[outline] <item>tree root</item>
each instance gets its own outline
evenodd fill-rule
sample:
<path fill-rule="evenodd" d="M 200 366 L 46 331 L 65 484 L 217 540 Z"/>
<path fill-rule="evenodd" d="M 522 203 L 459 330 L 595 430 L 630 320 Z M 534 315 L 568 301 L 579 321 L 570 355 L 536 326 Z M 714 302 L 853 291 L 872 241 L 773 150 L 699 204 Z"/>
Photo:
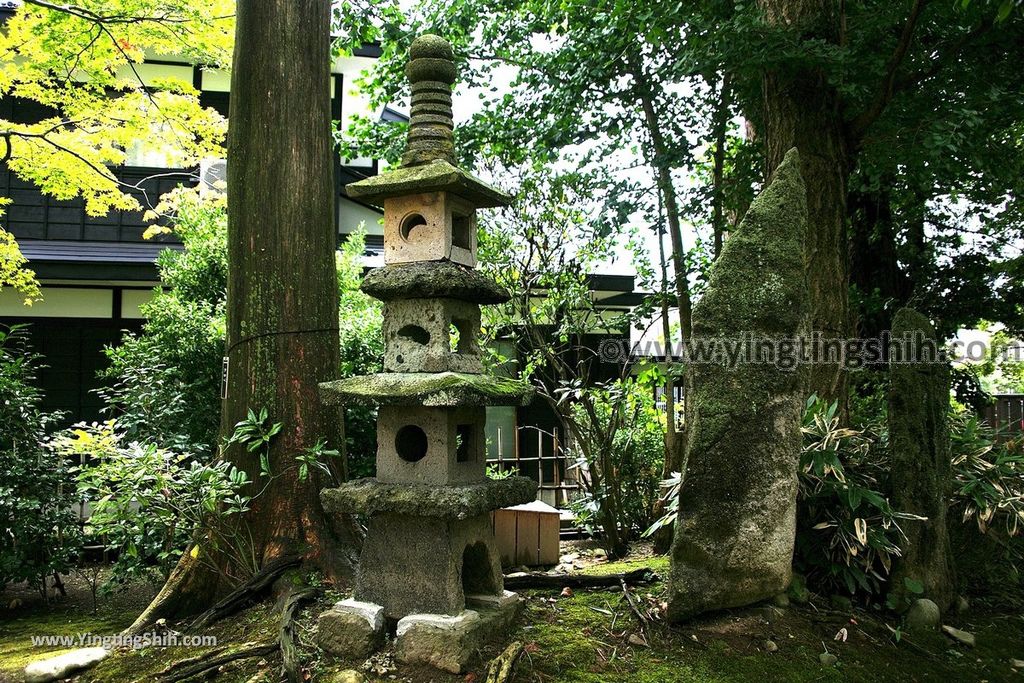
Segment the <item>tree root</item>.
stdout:
<path fill-rule="evenodd" d="M 272 561 L 259 570 L 253 577 L 230 593 L 201 615 L 188 627 L 192 630 L 200 629 L 236 613 L 267 590 L 280 575 L 289 569 L 298 566 L 301 562 L 301 558 L 297 556 L 285 556 Z"/>
<path fill-rule="evenodd" d="M 176 662 L 157 674 L 156 679 L 162 683 L 175 683 L 212 670 L 232 661 L 268 655 L 277 650 L 280 645 L 275 642 L 251 645 L 235 651 L 220 654 L 208 653 L 202 656 L 190 658 Z"/>
<path fill-rule="evenodd" d="M 289 683 L 302 683 L 303 679 L 300 662 L 294 636 L 294 617 L 301 603 L 314 597 L 319 593 L 318 589 L 311 587 L 304 587 L 299 589 L 290 591 L 282 597 L 280 602 L 281 620 L 279 628 L 279 647 L 282 655 L 283 665 L 283 672 Z"/>
<path fill-rule="evenodd" d="M 562 575 L 539 572 L 518 573 L 504 576 L 504 586 L 509 589 L 524 588 L 590 588 L 619 586 L 624 583 L 629 584 L 639 584 L 650 583 L 658 578 L 654 572 L 647 568 L 640 568 L 624 573 L 601 575 L 567 574 Z"/>
<path fill-rule="evenodd" d="M 512 643 L 496 658 L 489 663 L 486 676 L 484 683 L 506 683 L 510 680 L 520 656 L 523 651 L 523 642 L 516 641 Z"/>

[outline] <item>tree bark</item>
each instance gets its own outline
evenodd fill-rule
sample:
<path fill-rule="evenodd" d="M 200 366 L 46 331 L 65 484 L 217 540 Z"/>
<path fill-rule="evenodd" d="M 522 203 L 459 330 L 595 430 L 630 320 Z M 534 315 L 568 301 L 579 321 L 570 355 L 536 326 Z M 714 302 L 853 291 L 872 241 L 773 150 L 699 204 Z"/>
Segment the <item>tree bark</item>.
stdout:
<path fill-rule="evenodd" d="M 306 479 L 300 478 L 296 456 L 323 439 L 334 449 L 342 445 L 341 420 L 320 405 L 316 384 L 336 377 L 339 371 L 338 301 L 335 263 L 334 192 L 329 100 L 330 56 L 329 3 L 319 0 L 239 0 L 231 89 L 227 180 L 229 204 L 228 241 L 227 382 L 221 417 L 221 437 L 229 437 L 248 411 L 268 410 L 269 422 L 283 425 L 267 449 L 272 478 L 260 477 L 259 452 L 250 453 L 240 443 L 226 447 L 222 455 L 252 479 L 250 510 L 241 516 L 234 536 L 227 536 L 233 552 L 211 543 L 212 533 L 199 534 L 195 550 L 198 560 L 188 552 L 144 617 L 181 616 L 209 606 L 212 597 L 278 558 L 296 553 L 332 577 L 346 576 L 352 565 L 343 521 L 337 533 L 325 515 L 318 494 L 324 483 L 312 469 Z"/>
<path fill-rule="evenodd" d="M 725 146 L 727 142 L 727 135 L 730 107 L 731 76 L 727 73 L 722 75 L 719 88 L 719 95 L 713 119 L 713 129 L 712 133 L 714 142 L 712 183 L 712 217 L 713 241 L 713 257 L 717 258 L 721 251 L 723 245 L 725 229 L 724 208 L 724 176 Z"/>
<path fill-rule="evenodd" d="M 847 185 L 851 160 L 838 95 L 821 69 L 810 67 L 787 67 L 765 71 L 762 78 L 763 132 L 766 154 L 766 176 L 771 177 L 789 149 L 795 147 L 799 150 L 802 176 L 807 186 L 808 219 L 807 264 L 811 313 L 811 329 L 826 338 L 844 338 L 849 336 L 848 269 L 846 218 Z M 798 32 L 801 38 L 839 43 L 841 16 L 839 0 L 758 0 L 767 22 L 772 27 Z M 846 376 L 840 363 L 815 363 L 808 373 L 809 389 L 827 401 L 838 399 L 844 404 L 846 393 Z"/>

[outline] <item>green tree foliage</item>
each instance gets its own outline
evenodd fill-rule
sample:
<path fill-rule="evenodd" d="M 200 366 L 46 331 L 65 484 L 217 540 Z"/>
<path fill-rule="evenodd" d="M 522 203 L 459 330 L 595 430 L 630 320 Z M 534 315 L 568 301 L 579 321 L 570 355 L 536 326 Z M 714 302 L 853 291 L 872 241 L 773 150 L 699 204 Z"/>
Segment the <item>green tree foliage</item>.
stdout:
<path fill-rule="evenodd" d="M 173 231 L 183 244 L 184 249 L 167 248 L 157 257 L 163 287 L 155 289 L 153 298 L 141 307 L 146 319 L 142 333 L 126 336 L 119 345 L 106 349 L 110 364 L 103 374 L 111 384 L 100 391 L 125 440 L 154 445 L 207 460 L 215 456 L 220 415 L 222 361 L 224 354 L 227 269 L 227 211 L 223 198 L 201 199 L 194 189 L 179 189 L 165 196 L 149 216 L 164 218 L 168 225 L 149 229 L 150 234 Z M 337 255 L 338 284 L 340 297 L 339 320 L 343 377 L 379 370 L 383 354 L 380 303 L 359 291 L 365 239 L 359 230 L 341 245 Z M 356 470 L 365 473 L 375 451 L 374 413 L 367 409 L 351 409 L 349 413 L 348 449 Z"/>
<path fill-rule="evenodd" d="M 202 107 L 192 83 L 170 78 L 144 83 L 140 65 L 148 55 L 178 55 L 198 65 L 220 67 L 229 65 L 234 23 L 232 0 L 215 0 L 198 4 L 181 0 L 93 0 L 78 4 L 49 3 L 43 0 L 26 0 L 6 22 L 0 35 L 0 96 L 37 104 L 47 113 L 41 120 L 0 119 L 0 136 L 4 143 L 3 159 L 10 171 L 57 199 L 82 198 L 89 215 L 101 215 L 112 209 L 144 209 L 113 170 L 126 162 L 129 150 L 140 144 L 162 151 L 174 167 L 189 167 L 205 156 L 221 156 L 226 121 L 212 109 Z M 5 233 L 0 230 L 0 287 L 11 284 L 28 298 L 35 298 L 24 270 L 15 280 L 8 270 L 18 271 L 21 265 Z"/>
<path fill-rule="evenodd" d="M 153 298 L 141 308 L 146 320 L 142 333 L 125 336 L 120 344 L 106 350 L 110 364 L 103 374 L 111 385 L 101 391 L 111 417 L 115 417 L 126 439 L 199 456 L 206 461 L 214 455 L 220 414 L 221 360 L 224 352 L 227 258 L 226 234 L 227 219 L 223 200 L 201 200 L 195 190 L 180 190 L 162 200 L 158 212 L 172 217 L 172 227 L 185 249 L 164 249 L 157 259 L 164 288 L 155 289 Z"/>
<path fill-rule="evenodd" d="M 187 454 L 129 440 L 114 420 L 102 424 L 80 425 L 54 437 L 51 449 L 65 458 L 78 460 L 82 463 L 74 471 L 78 496 L 91 503 L 91 514 L 83 532 L 93 543 L 101 544 L 117 555 L 110 575 L 103 588 L 110 590 L 141 578 L 164 580 L 198 527 L 207 518 L 219 512 L 218 523 L 210 536 L 227 545 L 236 540 L 229 533 L 231 525 L 227 518 L 242 511 L 248 503 L 241 492 L 248 481 L 244 474 L 222 461 L 202 465 Z"/>
<path fill-rule="evenodd" d="M 80 550 L 78 520 L 73 508 L 76 499 L 70 477 L 68 460 L 44 448 L 44 440 L 48 428 L 56 416 L 43 413 L 40 409 L 42 394 L 34 384 L 40 358 L 29 349 L 23 328 L 0 326 L 0 512 L 0 590 L 5 584 L 24 581 L 47 597 L 46 577 L 67 571 L 73 566 Z"/>
<path fill-rule="evenodd" d="M 847 219 L 833 226 L 849 241 L 855 318 L 864 334 L 886 330 L 892 310 L 911 302 L 937 320 L 944 334 L 988 316 L 1017 331 L 1021 323 L 1021 245 L 1024 229 L 1020 211 L 1024 82 L 1016 59 L 1024 18 L 1014 2 L 881 2 L 877 0 L 792 4 L 800 25 L 765 20 L 777 3 L 700 2 L 679 4 L 519 0 L 496 7 L 484 0 L 448 0 L 415 4 L 399 24 L 383 26 L 380 35 L 394 43 L 367 82 L 380 102 L 389 101 L 405 87 L 399 71 L 410 35 L 432 28 L 454 41 L 463 87 L 478 86 L 482 109 L 456 131 L 466 159 L 545 163 L 554 160 L 572 169 L 598 165 L 615 172 L 603 198 L 639 224 L 667 224 L 669 204 L 659 172 L 668 169 L 683 222 L 683 244 L 674 243 L 666 258 L 695 285 L 706 254 L 713 257 L 716 238 L 741 218 L 763 172 L 760 164 L 769 141 L 762 79 L 768 71 L 782 77 L 817 74 L 798 87 L 829 91 L 842 155 L 828 172 L 840 175 L 848 196 L 835 198 Z M 401 130 L 362 121 L 341 138 L 355 150 L 393 156 Z"/>

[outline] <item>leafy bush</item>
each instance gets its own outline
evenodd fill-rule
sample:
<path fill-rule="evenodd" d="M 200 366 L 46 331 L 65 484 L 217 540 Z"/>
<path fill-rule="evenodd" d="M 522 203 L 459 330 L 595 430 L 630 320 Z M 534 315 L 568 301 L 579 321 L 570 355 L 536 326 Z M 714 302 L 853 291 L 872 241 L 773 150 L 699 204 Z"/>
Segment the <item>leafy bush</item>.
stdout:
<path fill-rule="evenodd" d="M 73 509 L 75 499 L 65 458 L 44 449 L 42 445 L 51 422 L 58 416 L 45 414 L 39 409 L 43 394 L 33 385 L 40 357 L 30 351 L 22 327 L 0 327 L 0 524 L 0 589 L 7 583 L 25 581 L 46 595 L 45 577 L 65 572 L 73 566 L 80 547 L 78 521 Z"/>
<path fill-rule="evenodd" d="M 804 443 L 800 457 L 796 551 L 794 559 L 795 568 L 818 586 L 854 593 L 860 591 L 872 594 L 881 593 L 894 557 L 900 556 L 899 542 L 903 539 L 898 520 L 909 516 L 893 510 L 881 490 L 881 482 L 887 481 L 889 464 L 884 451 L 877 448 L 880 428 L 853 429 L 840 426 L 836 403 L 828 405 L 813 395 L 807 402 L 803 418 Z"/>
<path fill-rule="evenodd" d="M 600 529 L 613 555 L 620 554 L 629 540 L 653 524 L 664 455 L 663 416 L 656 407 L 651 386 L 641 378 L 626 378 L 615 382 L 589 387 L 563 387 L 563 396 L 573 401 L 572 422 L 574 440 L 571 447 L 585 492 L 570 504 L 580 526 Z"/>
<path fill-rule="evenodd" d="M 108 587 L 140 578 L 154 578 L 154 571 L 165 578 L 176 563 L 198 526 L 216 512 L 220 522 L 248 508 L 249 498 L 241 493 L 248 481 L 246 473 L 222 461 L 202 465 L 187 454 L 129 440 L 116 422 L 112 420 L 101 424 L 79 425 L 53 438 L 52 449 L 65 458 L 79 458 L 84 463 L 75 469 L 78 494 L 92 505 L 85 533 L 117 553 Z M 219 524 L 212 527 L 215 533 L 227 525 Z"/>
<path fill-rule="evenodd" d="M 106 349 L 111 365 L 103 374 L 114 384 L 100 392 L 126 440 L 156 444 L 171 451 L 189 453 L 206 462 L 215 456 L 220 414 L 220 386 L 225 340 L 225 317 L 227 278 L 226 210 L 223 199 L 200 199 L 195 190 L 180 189 L 165 196 L 155 213 L 170 217 L 170 223 L 185 248 L 163 250 L 157 260 L 164 287 L 142 308 L 147 321 L 141 334 L 127 336 L 119 346 Z M 337 256 L 341 358 L 341 377 L 379 371 L 383 356 L 380 303 L 359 291 L 363 270 L 364 234 L 360 229 L 341 245 Z M 368 408 L 347 409 L 346 440 L 352 471 L 361 476 L 371 475 L 376 449 L 375 412 Z M 152 228 L 149 234 L 167 232 L 171 228 Z"/>
<path fill-rule="evenodd" d="M 110 364 L 103 376 L 114 381 L 111 387 L 100 390 L 109 414 L 116 419 L 125 439 L 156 444 L 176 452 L 187 452 L 207 460 L 213 456 L 219 424 L 221 364 L 224 351 L 227 268 L 226 215 L 222 200 L 200 200 L 195 190 L 180 190 L 164 200 L 158 208 L 173 215 L 174 230 L 184 244 L 184 250 L 168 249 L 161 252 L 157 260 L 165 290 L 159 288 L 141 310 L 147 319 L 142 334 L 126 336 L 119 346 L 106 349 Z"/>
<path fill-rule="evenodd" d="M 999 434 L 975 415 L 962 411 L 951 415 L 951 435 L 952 467 L 954 481 L 952 507 L 959 512 L 963 522 L 974 521 L 979 532 L 984 533 L 997 524 L 1008 538 L 1018 536 L 1024 528 L 1024 437 L 1001 440 Z"/>
<path fill-rule="evenodd" d="M 337 266 L 339 290 L 339 333 L 341 349 L 341 377 L 379 372 L 383 365 L 382 311 L 380 302 L 361 292 L 359 288 L 363 274 L 362 258 L 365 248 L 365 234 L 361 227 L 341 244 L 337 256 Z M 354 406 L 345 409 L 346 446 L 348 473 L 351 478 L 373 476 L 375 472 L 376 446 L 376 410 L 368 407 Z"/>

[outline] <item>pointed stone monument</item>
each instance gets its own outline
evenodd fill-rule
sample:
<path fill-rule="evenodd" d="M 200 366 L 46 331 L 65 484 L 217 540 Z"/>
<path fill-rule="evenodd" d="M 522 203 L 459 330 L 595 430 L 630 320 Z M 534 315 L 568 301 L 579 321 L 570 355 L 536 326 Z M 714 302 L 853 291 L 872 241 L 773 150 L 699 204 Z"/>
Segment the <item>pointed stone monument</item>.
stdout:
<path fill-rule="evenodd" d="M 672 544 L 668 617 L 677 622 L 704 612 L 747 605 L 785 591 L 791 579 L 796 517 L 797 472 L 801 445 L 801 411 L 805 400 L 800 370 L 787 364 L 783 351 L 796 351 L 792 341 L 806 334 L 807 289 L 804 271 L 804 244 L 807 227 L 806 189 L 799 171 L 798 151 L 791 149 L 713 264 L 707 290 L 694 308 L 692 349 L 699 343 L 750 338 L 774 353 L 760 361 L 750 357 L 732 366 L 696 361 L 688 367 L 685 444 L 686 471 L 679 497 L 679 512 Z"/>
<path fill-rule="evenodd" d="M 436 35 L 422 35 L 413 42 L 406 71 L 413 94 L 407 148 L 399 168 L 347 186 L 349 196 L 384 208 L 385 265 L 367 275 L 361 289 L 383 302 L 384 372 L 320 384 L 322 401 L 328 405 L 378 405 L 377 477 L 353 481 L 321 493 L 325 508 L 334 515 L 360 513 L 370 518 L 354 589 L 354 599 L 342 602 L 320 619 L 320 642 L 344 644 L 348 656 L 363 656 L 379 644 L 388 625 L 396 627 L 398 658 L 459 673 L 481 642 L 502 632 L 521 605 L 517 596 L 504 590 L 500 561 L 493 534 L 490 511 L 534 500 L 536 483 L 522 476 L 491 482 L 485 475 L 485 407 L 525 405 L 533 396 L 528 384 L 483 374 L 479 347 L 480 305 L 508 301 L 508 292 L 476 271 L 476 209 L 507 205 L 510 197 L 455 166 L 450 88 L 456 75 L 450 44 Z"/>

